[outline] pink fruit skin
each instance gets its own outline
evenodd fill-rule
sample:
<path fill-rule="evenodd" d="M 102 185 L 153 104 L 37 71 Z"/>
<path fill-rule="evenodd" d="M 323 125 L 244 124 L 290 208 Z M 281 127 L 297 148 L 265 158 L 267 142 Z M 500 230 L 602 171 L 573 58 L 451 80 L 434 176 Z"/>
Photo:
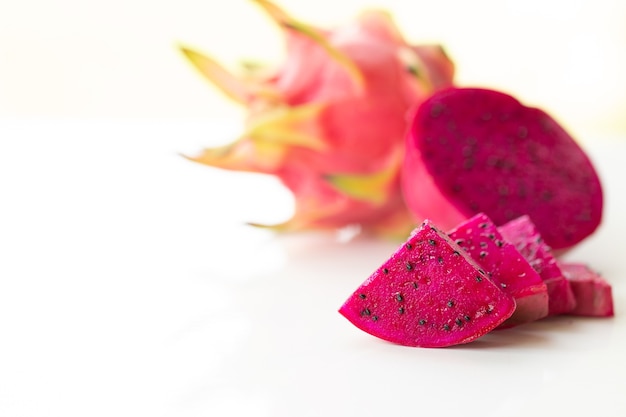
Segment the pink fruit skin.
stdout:
<path fill-rule="evenodd" d="M 430 221 L 426 221 L 415 230 L 406 242 L 351 295 L 338 311 L 357 327 L 378 338 L 406 346 L 433 347 L 443 347 L 470 342 L 494 329 L 514 313 L 515 307 L 514 299 L 500 290 L 471 258 L 443 232 L 434 227 Z"/>
<path fill-rule="evenodd" d="M 246 130 L 238 140 L 225 146 L 207 149 L 190 160 L 224 169 L 263 173 L 277 177 L 294 195 L 295 208 L 293 218 L 272 228 L 277 231 L 332 230 L 358 224 L 363 231 L 378 235 L 405 236 L 416 224 L 402 200 L 399 176 L 404 150 L 404 136 L 407 126 L 407 114 L 434 91 L 452 85 L 454 65 L 440 45 L 413 45 L 406 41 L 388 14 L 379 10 L 365 11 L 353 20 L 332 28 L 318 28 L 293 18 L 275 4 L 265 0 L 256 0 L 258 4 L 272 17 L 283 31 L 286 42 L 285 60 L 274 67 L 250 72 L 247 77 L 238 77 L 197 52 L 185 49 L 186 54 L 206 77 L 247 109 Z"/>
<path fill-rule="evenodd" d="M 549 246 L 545 243 L 529 216 L 522 216 L 499 227 L 498 229 L 506 240 L 513 244 L 539 274 L 542 279 L 546 284 L 549 298 L 549 316 L 570 312 L 576 305 L 576 300 L 569 281 L 564 276 Z"/>
<path fill-rule="evenodd" d="M 563 273 L 571 285 L 572 290 L 576 299 L 576 306 L 567 314 L 580 316 L 599 317 L 610 317 L 614 316 L 612 289 L 609 283 L 597 273 L 584 264 L 576 263 L 561 263 L 560 266 Z"/>
<path fill-rule="evenodd" d="M 507 328 L 537 320 L 547 316 L 549 311 L 548 288 L 539 275 L 513 245 L 505 241 L 490 218 L 483 213 L 479 213 L 449 232 L 450 237 L 472 256 L 475 261 L 484 269 L 495 283 L 500 286 L 503 291 L 514 297 L 516 304 L 516 309 L 513 315 L 498 328 Z"/>
<path fill-rule="evenodd" d="M 557 250 L 570 248 L 593 232 L 598 226 L 602 218 L 603 196 L 600 181 L 590 160 L 573 138 L 553 119 L 541 110 L 524 106 L 514 98 L 497 91 L 473 88 L 450 88 L 435 93 L 417 109 L 405 140 L 406 156 L 402 171 L 402 188 L 405 201 L 417 220 L 428 217 L 448 230 L 478 212 L 485 212 L 497 226 L 524 214 L 529 215 L 548 244 Z"/>

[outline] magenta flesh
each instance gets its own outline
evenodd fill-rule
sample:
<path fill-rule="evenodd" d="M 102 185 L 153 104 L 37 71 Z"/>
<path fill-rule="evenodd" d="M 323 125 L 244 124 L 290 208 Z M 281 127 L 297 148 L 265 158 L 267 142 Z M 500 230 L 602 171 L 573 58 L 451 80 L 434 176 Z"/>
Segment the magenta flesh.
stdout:
<path fill-rule="evenodd" d="M 400 345 L 427 347 L 443 347 L 470 342 L 494 329 L 512 315 L 515 309 L 515 301 L 490 280 L 480 266 L 443 232 L 436 228 L 430 221 L 426 221 L 411 234 L 408 240 L 363 283 L 344 303 L 339 312 L 358 328 L 374 336 Z"/>
<path fill-rule="evenodd" d="M 569 312 L 576 307 L 576 301 L 569 281 L 565 278 L 551 249 L 544 241 L 531 219 L 527 216 L 522 216 L 499 227 L 498 229 L 506 240 L 512 243 L 538 273 L 547 286 L 549 301 L 549 315 L 556 315 Z"/>
<path fill-rule="evenodd" d="M 407 204 L 418 220 L 429 218 L 447 231 L 472 215 L 484 211 L 498 226 L 522 215 L 529 215 L 546 242 L 555 250 L 569 248 L 591 234 L 598 226 L 602 218 L 603 196 L 600 180 L 588 156 L 569 134 L 552 118 L 541 110 L 525 106 L 511 96 L 496 91 L 473 88 L 452 88 L 436 93 L 417 110 L 406 140 L 406 157 L 402 172 L 403 191 Z"/>
<path fill-rule="evenodd" d="M 540 319 L 548 315 L 548 294 L 546 285 L 539 275 L 514 246 L 505 240 L 489 217 L 482 213 L 479 213 L 449 232 L 450 237 L 474 259 L 487 273 L 490 278 L 505 292 L 512 296 L 516 302 L 516 309 L 513 315 L 501 325 L 501 328 L 510 327 Z"/>
<path fill-rule="evenodd" d="M 567 313 L 580 316 L 599 317 L 609 317 L 614 316 L 614 312 L 612 292 L 612 287 L 605 279 L 587 265 L 579 263 L 561 263 L 560 267 L 570 284 L 576 300 L 576 307 Z"/>

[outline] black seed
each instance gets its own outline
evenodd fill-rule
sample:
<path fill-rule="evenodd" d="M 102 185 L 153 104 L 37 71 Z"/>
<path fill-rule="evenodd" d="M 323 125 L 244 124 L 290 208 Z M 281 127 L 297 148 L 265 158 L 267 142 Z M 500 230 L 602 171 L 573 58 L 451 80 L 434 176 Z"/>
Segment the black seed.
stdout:
<path fill-rule="evenodd" d="M 359 294 L 359 298 L 361 299 L 365 299 L 366 298 L 366 294 Z"/>
<path fill-rule="evenodd" d="M 455 242 L 456 244 L 461 245 L 465 242 L 464 241 L 463 239 L 457 239 Z"/>
<path fill-rule="evenodd" d="M 486 257 L 487 256 L 487 252 L 485 251 L 481 251 L 479 254 L 479 256 L 481 259 Z"/>
<path fill-rule="evenodd" d="M 412 285 L 414 289 L 417 289 L 418 287 L 418 283 L 416 282 L 412 282 Z"/>
<path fill-rule="evenodd" d="M 389 272 L 390 271 L 386 268 L 382 268 L 384 269 L 382 270 L 384 274 L 388 274 Z"/>
<path fill-rule="evenodd" d="M 395 296 L 395 298 L 398 302 L 402 302 L 403 300 L 403 296 L 399 293 L 398 292 Z"/>
<path fill-rule="evenodd" d="M 378 316 L 374 315 L 373 317 L 372 315 L 372 320 L 375 321 L 379 320 L 378 319 Z"/>
<path fill-rule="evenodd" d="M 458 251 L 454 250 L 453 252 L 453 256 L 460 256 L 460 253 Z"/>
<path fill-rule="evenodd" d="M 492 240 L 496 239 L 495 238 L 495 234 L 491 233 L 489 235 L 488 233 L 488 238 Z"/>
<path fill-rule="evenodd" d="M 405 310 L 404 307 L 399 307 L 398 311 L 400 315 L 401 314 L 404 314 Z"/>
<path fill-rule="evenodd" d="M 483 269 L 478 269 L 478 272 L 483 275 L 487 274 L 486 273 Z"/>
<path fill-rule="evenodd" d="M 482 280 L 482 277 L 478 275 L 476 277 L 476 281 L 479 282 L 483 281 Z"/>
<path fill-rule="evenodd" d="M 424 325 L 426 324 L 426 320 L 422 319 L 420 319 L 419 322 L 419 324 L 423 326 Z"/>
<path fill-rule="evenodd" d="M 440 265 L 442 265 L 444 262 L 443 257 L 439 256 L 437 260 Z"/>
<path fill-rule="evenodd" d="M 493 311 L 494 307 L 490 305 L 488 305 L 486 311 L 487 313 L 491 313 Z"/>
<path fill-rule="evenodd" d="M 444 105 L 440 103 L 435 103 L 431 109 L 430 113 L 431 117 L 435 118 L 439 116 L 443 111 L 444 109 Z"/>
<path fill-rule="evenodd" d="M 465 159 L 463 163 L 463 168 L 467 170 L 470 170 L 475 164 L 475 159 L 471 157 L 469 157 Z"/>
<path fill-rule="evenodd" d="M 479 228 L 487 228 L 488 224 L 489 223 L 484 222 L 484 223 L 479 224 Z"/>
<path fill-rule="evenodd" d="M 450 326 L 448 324 L 444 324 L 443 327 L 443 328 L 445 331 L 449 331 L 450 330 Z"/>
<path fill-rule="evenodd" d="M 405 246 L 407 250 L 411 250 L 412 249 L 412 245 L 410 243 L 406 243 L 406 244 Z"/>
<path fill-rule="evenodd" d="M 467 315 L 465 315 L 464 318 L 467 322 L 471 321 L 471 317 Z"/>
<path fill-rule="evenodd" d="M 361 312 L 361 316 L 367 316 L 371 315 L 371 311 L 367 308 L 366 308 Z"/>
<path fill-rule="evenodd" d="M 410 262 L 406 262 L 405 265 L 406 269 L 409 271 L 413 270 L 413 266 Z"/>
<path fill-rule="evenodd" d="M 480 247 L 482 248 L 486 248 L 488 246 L 486 242 L 482 241 L 481 243 L 480 241 Z"/>
<path fill-rule="evenodd" d="M 428 242 L 430 245 L 434 246 L 436 245 L 436 241 L 432 239 L 429 239 Z"/>
<path fill-rule="evenodd" d="M 453 300 L 449 300 L 447 303 L 447 306 L 451 308 L 454 307 L 455 304 Z"/>
<path fill-rule="evenodd" d="M 528 135 L 528 128 L 524 126 L 519 126 L 518 129 L 517 134 L 519 138 L 526 138 Z"/>
<path fill-rule="evenodd" d="M 498 247 L 502 247 L 504 246 L 504 242 L 501 240 L 496 240 L 496 242 L 495 242 Z"/>
<path fill-rule="evenodd" d="M 459 318 L 458 317 L 455 321 L 455 322 L 459 327 L 463 325 L 463 321 Z"/>

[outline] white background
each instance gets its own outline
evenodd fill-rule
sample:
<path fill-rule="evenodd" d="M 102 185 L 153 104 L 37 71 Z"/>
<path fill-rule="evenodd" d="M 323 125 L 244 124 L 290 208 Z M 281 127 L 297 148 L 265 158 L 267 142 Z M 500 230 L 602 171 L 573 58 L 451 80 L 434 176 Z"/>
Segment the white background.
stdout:
<path fill-rule="evenodd" d="M 279 32 L 258 7 L 248 0 L 106 0 L 1 0 L 0 5 L 0 116 L 119 118 L 139 117 L 173 118 L 240 117 L 240 109 L 223 98 L 203 81 L 176 49 L 180 43 L 200 49 L 234 68 L 245 58 L 276 64 L 282 55 L 283 45 Z M 528 103 L 546 108 L 583 140 L 587 140 L 588 133 L 610 135 L 626 133 L 626 79 L 626 3 L 620 0 L 572 1 L 515 0 L 439 1 L 371 0 L 321 1 L 283 0 L 280 4 L 295 17 L 322 26 L 340 24 L 350 19 L 365 7 L 377 7 L 389 10 L 408 40 L 415 42 L 436 42 L 444 44 L 458 66 L 458 82 L 463 85 L 478 85 L 498 88 L 512 93 Z"/>

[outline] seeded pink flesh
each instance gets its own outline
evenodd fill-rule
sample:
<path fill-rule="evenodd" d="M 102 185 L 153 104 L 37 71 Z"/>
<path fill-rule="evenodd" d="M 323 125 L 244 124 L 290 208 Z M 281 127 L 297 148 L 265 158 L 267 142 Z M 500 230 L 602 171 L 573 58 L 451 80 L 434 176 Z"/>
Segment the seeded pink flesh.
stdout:
<path fill-rule="evenodd" d="M 545 243 L 529 216 L 522 216 L 499 227 L 498 229 L 504 238 L 516 247 L 529 263 L 539 274 L 542 279 L 546 284 L 549 298 L 549 310 L 548 315 L 555 315 L 569 312 L 575 307 L 576 301 L 570 283 L 564 276 L 549 246 Z"/>
<path fill-rule="evenodd" d="M 564 275 L 571 285 L 572 290 L 576 299 L 576 307 L 568 313 L 572 315 L 598 317 L 609 317 L 614 316 L 612 289 L 609 283 L 601 276 L 586 265 L 578 263 L 561 263 L 560 267 Z"/>
<path fill-rule="evenodd" d="M 450 238 L 469 254 L 487 273 L 490 278 L 505 292 L 513 297 L 516 302 L 516 309 L 512 316 L 502 324 L 500 328 L 506 328 L 540 319 L 548 315 L 548 295 L 546 285 L 538 274 L 514 246 L 504 239 L 491 219 L 483 213 L 479 213 L 458 226 L 449 233 Z"/>
<path fill-rule="evenodd" d="M 408 346 L 433 347 L 443 347 L 470 342 L 492 330 L 513 314 L 515 301 L 496 286 L 470 257 L 444 233 L 427 220 L 413 232 L 407 241 L 350 296 L 339 311 L 343 315 L 358 328 L 372 335 L 391 342 Z"/>
<path fill-rule="evenodd" d="M 511 96 L 493 90 L 452 88 L 436 93 L 421 105 L 415 115 L 406 140 L 406 156 L 403 168 L 403 193 L 408 206 L 418 219 L 429 218 L 445 229 L 450 229 L 474 214 L 484 211 L 497 226 L 525 214 L 529 215 L 548 244 L 555 249 L 564 249 L 572 246 L 592 233 L 601 221 L 603 201 L 602 188 L 597 174 L 589 158 L 569 134 L 542 110 L 526 107 Z"/>

